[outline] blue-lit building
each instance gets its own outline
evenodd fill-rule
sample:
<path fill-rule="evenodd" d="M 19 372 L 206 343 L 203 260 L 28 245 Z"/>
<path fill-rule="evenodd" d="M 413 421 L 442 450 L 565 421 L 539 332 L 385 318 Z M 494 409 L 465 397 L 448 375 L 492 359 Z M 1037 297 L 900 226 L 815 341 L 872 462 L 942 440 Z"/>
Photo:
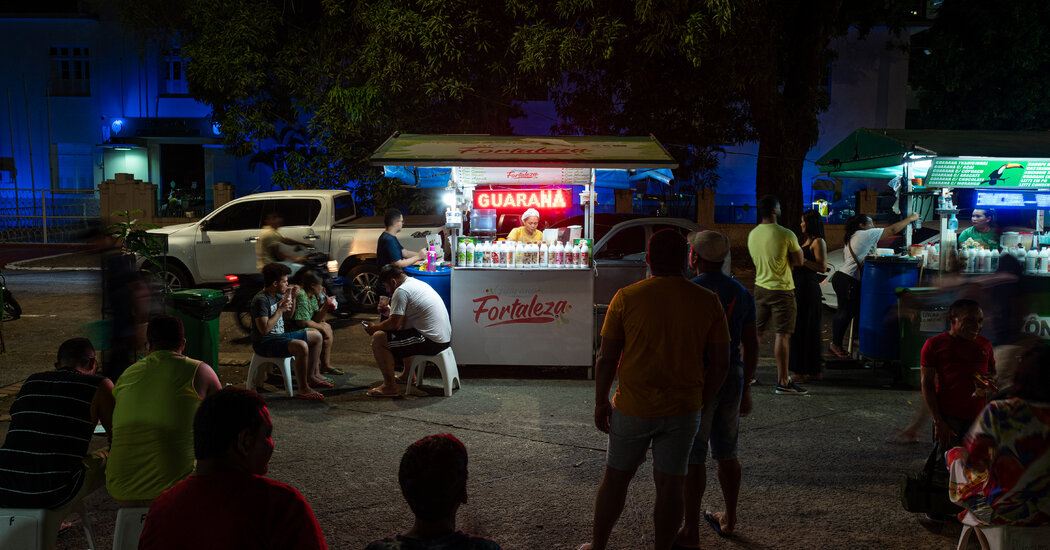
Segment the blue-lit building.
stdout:
<path fill-rule="evenodd" d="M 238 195 L 263 187 L 269 188 L 270 175 L 250 172 L 247 159 L 228 156 L 220 145 L 220 131 L 209 118 L 210 108 L 189 97 L 178 36 L 163 44 L 151 45 L 141 55 L 131 34 L 120 26 L 113 2 L 86 3 L 73 0 L 46 0 L 0 9 L 0 70 L 0 199 L 5 213 L 11 209 L 9 203 L 17 196 L 23 210 L 31 193 L 36 201 L 41 190 L 51 191 L 57 200 L 96 193 L 97 185 L 117 173 L 132 173 L 136 179 L 157 184 L 159 204 L 173 193 L 206 208 L 210 206 L 212 184 L 222 181 L 233 183 Z"/>

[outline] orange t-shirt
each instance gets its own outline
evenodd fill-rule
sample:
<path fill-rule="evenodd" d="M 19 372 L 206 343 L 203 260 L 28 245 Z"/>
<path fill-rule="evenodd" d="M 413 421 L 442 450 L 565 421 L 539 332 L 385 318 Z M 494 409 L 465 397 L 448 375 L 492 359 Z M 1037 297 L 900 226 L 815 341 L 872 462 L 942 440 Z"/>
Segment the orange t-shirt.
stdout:
<path fill-rule="evenodd" d="M 682 277 L 653 277 L 620 289 L 611 301 L 601 333 L 603 338 L 621 340 L 624 344 L 618 369 L 618 383 L 613 399 L 614 408 L 633 417 L 651 418 L 681 415 L 701 410 L 705 370 L 704 360 L 706 348 L 712 345 L 728 345 L 730 338 L 724 311 L 716 294 Z"/>

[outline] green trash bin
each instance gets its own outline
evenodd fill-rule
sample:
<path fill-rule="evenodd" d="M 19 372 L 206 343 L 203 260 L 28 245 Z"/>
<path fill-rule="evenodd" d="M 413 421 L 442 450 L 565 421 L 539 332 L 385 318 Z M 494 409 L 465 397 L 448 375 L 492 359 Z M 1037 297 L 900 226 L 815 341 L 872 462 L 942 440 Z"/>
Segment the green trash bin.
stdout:
<path fill-rule="evenodd" d="M 219 317 L 228 298 L 219 290 L 208 289 L 189 289 L 170 293 L 168 312 L 181 320 L 184 326 L 186 342 L 184 355 L 206 362 L 217 370 L 219 337 Z"/>
<path fill-rule="evenodd" d="M 895 291 L 898 297 L 898 315 L 900 331 L 900 360 L 901 366 L 900 381 L 910 387 L 919 388 L 921 381 L 921 367 L 920 360 L 922 348 L 928 338 L 941 334 L 947 330 L 947 313 L 951 296 L 944 293 L 941 289 L 933 287 L 898 287 Z"/>

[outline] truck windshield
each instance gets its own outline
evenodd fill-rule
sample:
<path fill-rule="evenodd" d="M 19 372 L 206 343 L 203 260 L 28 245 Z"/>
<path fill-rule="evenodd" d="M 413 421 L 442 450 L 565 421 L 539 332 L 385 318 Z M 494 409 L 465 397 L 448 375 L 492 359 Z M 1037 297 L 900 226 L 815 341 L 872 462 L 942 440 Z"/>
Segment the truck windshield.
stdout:
<path fill-rule="evenodd" d="M 337 195 L 334 199 L 334 223 L 339 224 L 347 221 L 356 216 L 356 209 L 351 193 Z"/>

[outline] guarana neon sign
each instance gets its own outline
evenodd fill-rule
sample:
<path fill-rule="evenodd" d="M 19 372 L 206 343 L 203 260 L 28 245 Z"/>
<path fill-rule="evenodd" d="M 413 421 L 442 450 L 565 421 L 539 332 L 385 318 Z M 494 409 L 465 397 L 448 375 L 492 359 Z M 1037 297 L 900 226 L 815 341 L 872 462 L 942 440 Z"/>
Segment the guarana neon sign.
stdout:
<path fill-rule="evenodd" d="M 513 190 L 496 190 L 474 191 L 474 207 L 487 209 L 492 208 L 514 208 L 561 209 L 568 208 L 570 202 L 569 191 L 562 189 L 538 189 L 529 191 Z"/>

